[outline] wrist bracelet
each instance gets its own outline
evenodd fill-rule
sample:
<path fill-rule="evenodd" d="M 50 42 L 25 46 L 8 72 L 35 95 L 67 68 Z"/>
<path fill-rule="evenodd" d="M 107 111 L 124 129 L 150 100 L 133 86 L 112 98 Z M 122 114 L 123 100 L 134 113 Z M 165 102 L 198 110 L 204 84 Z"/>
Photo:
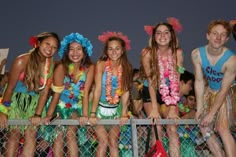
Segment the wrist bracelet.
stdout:
<path fill-rule="evenodd" d="M 9 110 L 8 107 L 7 107 L 2 104 L 0 104 L 0 112 L 4 113 L 4 114 L 8 115 Z"/>
<path fill-rule="evenodd" d="M 90 112 L 90 114 L 96 114 L 96 112 Z"/>
<path fill-rule="evenodd" d="M 11 101 L 3 101 L 3 103 L 2 104 L 7 107 L 10 107 L 11 105 Z"/>
<path fill-rule="evenodd" d="M 34 116 L 38 117 L 42 117 L 41 116 L 40 114 L 36 114 L 35 112 Z"/>

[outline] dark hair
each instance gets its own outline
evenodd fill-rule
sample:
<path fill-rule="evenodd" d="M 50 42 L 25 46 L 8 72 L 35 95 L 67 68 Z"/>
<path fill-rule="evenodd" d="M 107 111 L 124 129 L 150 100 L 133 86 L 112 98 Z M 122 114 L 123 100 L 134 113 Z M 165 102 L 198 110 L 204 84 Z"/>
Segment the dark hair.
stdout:
<path fill-rule="evenodd" d="M 183 72 L 180 76 L 180 81 L 184 81 L 182 82 L 186 83 L 190 80 L 192 80 L 194 83 L 195 78 L 193 73 L 190 72 L 185 70 L 184 73 Z"/>
<path fill-rule="evenodd" d="M 28 62 L 26 66 L 25 75 L 23 82 L 24 82 L 28 90 L 33 90 L 37 92 L 39 90 L 40 82 L 40 72 L 39 67 L 41 67 L 40 56 L 39 51 L 39 47 L 33 48 L 35 49 L 30 50 L 30 56 Z M 54 37 L 57 41 L 58 45 L 58 49 L 60 46 L 60 40 L 57 34 L 53 32 L 42 32 L 36 36 L 38 40 L 40 43 L 44 40 L 50 37 Z"/>
<path fill-rule="evenodd" d="M 69 47 L 71 43 L 69 45 L 68 43 L 66 50 L 64 51 L 66 51 L 63 56 L 61 60 L 62 65 L 63 64 L 66 76 L 67 74 L 68 76 L 68 66 L 71 62 L 69 58 L 69 49 L 70 51 Z M 92 62 L 90 58 L 87 53 L 87 51 L 85 47 L 82 48 L 84 49 L 82 49 L 84 57 L 83 58 L 81 62 L 80 66 L 83 66 L 87 68 L 92 64 Z M 74 42 L 76 42 L 75 40 Z"/>
<path fill-rule="evenodd" d="M 192 89 L 187 96 L 194 96 L 195 98 L 195 91 L 193 87 Z"/>

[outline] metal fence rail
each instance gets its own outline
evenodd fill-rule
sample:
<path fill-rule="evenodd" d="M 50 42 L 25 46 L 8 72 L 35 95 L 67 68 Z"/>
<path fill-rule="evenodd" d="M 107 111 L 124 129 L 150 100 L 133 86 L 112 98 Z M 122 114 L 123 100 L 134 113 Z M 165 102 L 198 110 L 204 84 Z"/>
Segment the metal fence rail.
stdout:
<path fill-rule="evenodd" d="M 97 125 L 101 125 L 110 126 L 110 125 L 120 127 L 119 143 L 119 153 L 121 157 L 143 157 L 145 154 L 145 148 L 147 140 L 148 132 L 148 128 L 152 127 L 152 122 L 148 119 L 135 119 L 131 118 L 125 126 L 119 126 L 119 120 L 100 120 Z M 200 135 L 198 128 L 198 124 L 194 119 L 179 120 L 175 121 L 166 119 L 161 119 L 160 123 L 163 127 L 162 142 L 168 154 L 168 136 L 166 133 L 166 125 L 174 124 L 178 124 L 178 130 L 180 145 L 180 151 L 182 157 L 189 156 L 197 157 L 198 156 L 211 156 L 211 155 L 204 140 Z M 87 124 L 87 125 L 78 129 L 77 133 L 79 136 L 76 135 L 79 147 L 79 152 L 80 156 L 84 157 L 95 156 L 96 149 L 97 145 L 97 137 L 100 135 L 96 135 L 94 127 Z M 54 129 L 59 126 L 79 126 L 79 121 L 75 120 L 61 120 L 57 119 L 48 126 L 49 130 Z M 4 156 L 4 154 L 7 150 L 6 145 L 8 138 L 7 134 L 8 130 L 0 130 L 0 148 L 2 156 Z M 26 126 L 32 124 L 27 120 L 9 120 L 8 123 L 9 126 Z M 46 153 L 46 157 L 52 157 L 52 145 L 49 144 L 47 152 L 45 149 L 44 155 Z M 20 153 L 22 145 L 19 140 L 18 156 L 20 157 Z M 42 152 L 38 152 L 35 156 L 42 157 Z M 62 149 L 65 157 L 67 155 L 66 149 Z M 43 137 L 41 135 L 37 137 L 37 141 Z M 45 127 L 43 124 L 39 127 Z M 86 136 L 81 137 L 83 133 Z M 110 156 L 108 152 L 107 154 L 108 157 Z"/>

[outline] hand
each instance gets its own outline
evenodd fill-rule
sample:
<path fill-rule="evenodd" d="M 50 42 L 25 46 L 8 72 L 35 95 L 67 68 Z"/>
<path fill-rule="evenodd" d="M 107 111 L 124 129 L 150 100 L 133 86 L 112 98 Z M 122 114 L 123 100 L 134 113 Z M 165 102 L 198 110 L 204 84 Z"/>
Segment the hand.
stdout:
<path fill-rule="evenodd" d="M 89 124 L 88 117 L 87 116 L 83 116 L 79 118 L 80 125 L 83 126 L 86 124 Z"/>
<path fill-rule="evenodd" d="M 48 115 L 45 117 L 41 119 L 43 120 L 41 120 L 43 124 L 48 125 L 50 124 L 50 120 L 52 117 L 52 115 Z"/>
<path fill-rule="evenodd" d="M 127 123 L 128 121 L 128 116 L 123 116 L 121 117 L 120 118 L 120 124 L 121 126 Z"/>
<path fill-rule="evenodd" d="M 8 124 L 8 116 L 5 114 L 1 112 L 0 113 L 0 128 L 3 128 L 1 129 L 6 128 L 7 128 Z"/>
<path fill-rule="evenodd" d="M 148 118 L 152 120 L 150 121 L 154 124 L 158 124 L 160 119 L 161 119 L 160 112 L 159 114 L 158 110 L 155 109 L 154 111 L 153 109 L 148 117 Z"/>
<path fill-rule="evenodd" d="M 180 119 L 180 118 L 177 113 L 176 111 L 176 107 L 178 106 L 168 106 L 170 107 L 167 115 L 167 119 L 174 119 L 175 120 L 175 124 L 177 124 L 177 120 Z"/>
<path fill-rule="evenodd" d="M 202 112 L 198 111 L 195 113 L 195 118 L 197 122 L 198 120 L 198 123 L 201 119 Z"/>
<path fill-rule="evenodd" d="M 214 114 L 208 113 L 202 120 L 200 124 L 201 126 L 205 127 L 209 126 L 212 122 L 214 118 Z"/>
<path fill-rule="evenodd" d="M 37 126 L 39 126 L 41 121 L 41 117 L 37 116 L 33 116 L 28 120 L 30 120 L 32 125 Z"/>
<path fill-rule="evenodd" d="M 93 116 L 89 118 L 89 123 L 92 125 L 96 125 L 99 119 L 97 117 Z"/>

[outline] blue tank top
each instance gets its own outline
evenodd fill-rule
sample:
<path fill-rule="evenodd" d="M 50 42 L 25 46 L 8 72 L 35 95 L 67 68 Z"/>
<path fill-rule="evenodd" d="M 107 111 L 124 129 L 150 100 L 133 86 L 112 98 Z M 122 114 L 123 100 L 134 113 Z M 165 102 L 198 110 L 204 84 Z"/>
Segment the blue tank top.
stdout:
<path fill-rule="evenodd" d="M 221 58 L 220 58 L 214 66 L 211 65 L 207 57 L 206 52 L 206 46 L 202 46 L 204 47 L 200 47 L 199 49 L 202 62 L 202 66 L 203 72 L 205 76 L 207 81 L 210 88 L 214 90 L 219 90 L 221 88 L 222 80 L 224 75 L 221 70 L 224 64 L 231 56 L 235 55 L 232 51 L 228 50 L 227 49 Z"/>
<path fill-rule="evenodd" d="M 106 79 L 107 73 L 105 70 L 102 76 L 102 90 L 100 100 L 102 102 L 107 102 L 106 99 Z M 117 80 L 117 76 L 112 75 L 112 96 L 114 96 L 115 90 L 116 90 L 118 85 Z"/>

